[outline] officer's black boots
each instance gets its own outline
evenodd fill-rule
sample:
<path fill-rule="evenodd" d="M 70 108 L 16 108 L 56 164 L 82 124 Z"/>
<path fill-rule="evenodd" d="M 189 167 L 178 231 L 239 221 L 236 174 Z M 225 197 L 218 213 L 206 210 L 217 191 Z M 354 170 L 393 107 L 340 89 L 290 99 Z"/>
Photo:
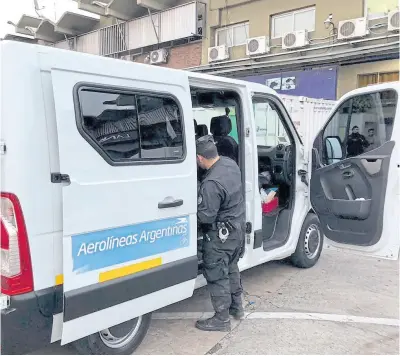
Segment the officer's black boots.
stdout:
<path fill-rule="evenodd" d="M 237 308 L 232 308 L 232 306 L 229 310 L 229 315 L 233 316 L 235 319 L 239 320 L 243 318 L 245 314 L 244 311 L 243 307 Z"/>
<path fill-rule="evenodd" d="M 195 325 L 198 329 L 205 331 L 220 331 L 227 332 L 231 331 L 231 323 L 229 317 L 228 310 L 225 310 L 227 311 L 216 313 L 212 318 L 206 319 L 198 320 Z"/>

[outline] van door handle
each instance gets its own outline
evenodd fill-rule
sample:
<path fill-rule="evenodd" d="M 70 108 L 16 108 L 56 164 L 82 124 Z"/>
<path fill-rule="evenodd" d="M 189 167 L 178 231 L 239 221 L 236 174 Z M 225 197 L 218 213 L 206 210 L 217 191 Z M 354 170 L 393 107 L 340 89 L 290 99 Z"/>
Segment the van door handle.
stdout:
<path fill-rule="evenodd" d="M 345 179 L 352 178 L 354 175 L 354 171 L 350 170 L 351 171 L 346 171 L 342 173 L 342 175 Z"/>
<path fill-rule="evenodd" d="M 346 169 L 351 167 L 351 164 L 346 164 L 348 165 L 342 164 L 340 166 L 339 164 L 339 169 L 342 170 Z"/>
<path fill-rule="evenodd" d="M 163 200 L 163 201 L 158 203 L 158 208 L 161 209 L 177 207 L 183 205 L 183 200 L 181 199 L 175 199 L 171 197 L 168 197 Z"/>

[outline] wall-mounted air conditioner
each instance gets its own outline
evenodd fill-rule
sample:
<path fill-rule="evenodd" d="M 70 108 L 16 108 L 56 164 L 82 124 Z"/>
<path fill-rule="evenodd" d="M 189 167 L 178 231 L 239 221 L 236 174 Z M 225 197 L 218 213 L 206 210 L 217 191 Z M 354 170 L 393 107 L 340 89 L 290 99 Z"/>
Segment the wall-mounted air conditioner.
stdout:
<path fill-rule="evenodd" d="M 269 43 L 269 39 L 266 36 L 262 36 L 260 37 L 256 37 L 247 39 L 246 50 L 246 54 L 249 56 L 262 54 L 271 52 L 270 51 Z"/>
<path fill-rule="evenodd" d="M 388 31 L 399 31 L 400 27 L 399 21 L 400 15 L 400 11 L 398 10 L 387 13 L 389 14 L 388 15 Z"/>
<path fill-rule="evenodd" d="M 368 26 L 367 28 L 368 23 L 367 18 L 358 18 L 356 19 L 352 19 L 348 20 L 340 21 L 338 25 L 338 39 L 341 40 L 366 37 L 369 33 Z"/>
<path fill-rule="evenodd" d="M 151 52 L 150 55 L 150 64 L 154 64 L 167 63 L 168 53 L 167 49 L 163 48 L 163 49 L 156 50 Z"/>
<path fill-rule="evenodd" d="M 306 46 L 309 45 L 308 31 L 306 30 L 302 30 L 300 31 L 296 31 L 288 33 L 285 34 L 282 38 L 282 48 L 285 49 L 290 49 L 301 48 Z"/>
<path fill-rule="evenodd" d="M 212 62 L 225 60 L 229 58 L 229 55 L 228 48 L 226 45 L 222 45 L 220 46 L 210 47 L 208 50 L 208 61 L 209 63 Z"/>

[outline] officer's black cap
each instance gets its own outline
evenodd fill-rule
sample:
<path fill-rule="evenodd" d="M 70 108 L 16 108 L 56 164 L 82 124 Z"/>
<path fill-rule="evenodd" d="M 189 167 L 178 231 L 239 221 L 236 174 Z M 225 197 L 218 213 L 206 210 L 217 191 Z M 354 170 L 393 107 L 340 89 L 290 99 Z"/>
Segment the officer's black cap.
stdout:
<path fill-rule="evenodd" d="M 203 136 L 196 140 L 196 153 L 201 156 L 207 159 L 211 159 L 217 157 L 218 155 L 218 151 L 213 139 L 214 138 L 210 135 L 205 135 L 207 136 Z"/>

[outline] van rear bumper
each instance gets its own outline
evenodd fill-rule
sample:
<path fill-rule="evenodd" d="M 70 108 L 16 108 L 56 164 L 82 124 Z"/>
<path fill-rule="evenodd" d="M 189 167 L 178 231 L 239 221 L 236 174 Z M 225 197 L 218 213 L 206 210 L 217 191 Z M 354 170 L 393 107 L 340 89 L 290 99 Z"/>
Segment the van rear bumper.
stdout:
<path fill-rule="evenodd" d="M 53 315 L 58 312 L 62 312 L 62 288 L 60 293 L 60 288 L 52 288 L 43 290 L 12 297 L 11 296 L 9 306 L 1 311 L 1 341 L 0 348 L 1 354 L 25 354 L 45 347 L 50 344 L 53 324 Z"/>

